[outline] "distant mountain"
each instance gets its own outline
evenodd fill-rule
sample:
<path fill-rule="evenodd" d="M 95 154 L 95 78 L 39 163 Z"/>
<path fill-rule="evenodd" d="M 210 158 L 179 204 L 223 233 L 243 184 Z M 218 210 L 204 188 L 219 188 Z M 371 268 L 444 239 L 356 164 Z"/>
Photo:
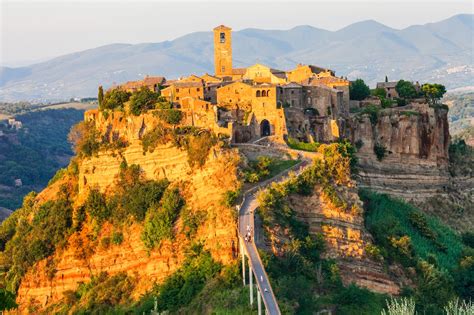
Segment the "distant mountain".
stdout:
<path fill-rule="evenodd" d="M 290 69 L 298 63 L 314 64 L 334 69 L 338 75 L 346 76 L 350 79 L 361 77 L 372 85 L 386 76 L 394 80 L 401 78 L 412 80 L 441 82 L 449 88 L 473 86 L 473 44 L 474 14 L 461 14 L 439 22 L 413 26 L 400 30 L 391 28 L 372 20 L 355 23 L 337 31 L 329 31 L 308 26 L 300 26 L 287 30 L 272 30 L 246 29 L 233 33 L 233 55 L 235 67 L 248 66 L 258 62 L 282 69 Z M 138 79 L 146 75 L 164 75 L 168 78 L 174 78 L 191 73 L 213 72 L 213 45 L 211 32 L 195 32 L 173 40 L 158 43 L 128 44 L 113 44 L 66 55 L 26 67 L 16 68 L 0 68 L 0 101 L 29 100 L 58 100 L 95 95 L 99 84 L 106 86 L 125 81 Z"/>

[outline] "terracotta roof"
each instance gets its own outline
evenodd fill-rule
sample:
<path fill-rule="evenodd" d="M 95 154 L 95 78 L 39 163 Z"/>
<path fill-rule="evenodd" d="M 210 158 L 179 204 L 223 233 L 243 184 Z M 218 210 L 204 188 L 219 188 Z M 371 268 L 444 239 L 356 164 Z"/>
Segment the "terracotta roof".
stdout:
<path fill-rule="evenodd" d="M 203 84 L 200 82 L 182 82 L 176 81 L 171 84 L 172 86 L 184 88 L 187 87 L 203 87 Z"/>
<path fill-rule="evenodd" d="M 316 84 L 327 84 L 336 83 L 347 82 L 347 80 L 336 77 L 330 76 L 332 77 L 328 77 L 312 78 L 310 84 L 313 84 L 313 82 Z"/>
<path fill-rule="evenodd" d="M 245 74 L 245 73 L 247 69 L 245 68 L 233 68 L 232 70 L 232 74 L 238 75 L 236 74 Z"/>
<path fill-rule="evenodd" d="M 227 30 L 231 30 L 231 28 L 224 25 L 220 25 L 216 27 L 215 26 L 214 30 L 222 30 L 220 29 Z"/>
<path fill-rule="evenodd" d="M 377 84 L 377 88 L 395 88 L 398 82 L 378 82 Z"/>
<path fill-rule="evenodd" d="M 301 88 L 302 86 L 303 85 L 293 82 L 291 82 L 287 84 L 279 85 L 283 88 Z"/>

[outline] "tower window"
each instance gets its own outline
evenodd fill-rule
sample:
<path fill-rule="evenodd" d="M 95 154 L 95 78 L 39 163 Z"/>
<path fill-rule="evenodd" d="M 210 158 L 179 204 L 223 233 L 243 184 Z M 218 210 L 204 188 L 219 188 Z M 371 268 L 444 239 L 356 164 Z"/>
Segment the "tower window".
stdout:
<path fill-rule="evenodd" d="M 225 73 L 225 66 L 222 66 L 221 68 L 221 72 L 224 73 Z"/>
<path fill-rule="evenodd" d="M 225 43 L 225 33 L 221 32 L 220 35 L 220 43 Z"/>

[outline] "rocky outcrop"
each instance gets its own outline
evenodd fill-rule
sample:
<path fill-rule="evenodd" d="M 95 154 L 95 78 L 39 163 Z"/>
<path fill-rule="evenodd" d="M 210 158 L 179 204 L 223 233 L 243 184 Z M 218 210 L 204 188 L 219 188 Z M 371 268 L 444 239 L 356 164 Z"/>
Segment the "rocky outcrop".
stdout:
<path fill-rule="evenodd" d="M 231 210 L 222 205 L 223 194 L 228 190 L 235 190 L 237 185 L 236 168 L 238 161 L 238 155 L 235 151 L 217 146 L 212 148 L 205 165 L 201 168 L 190 168 L 188 161 L 188 156 L 186 152 L 170 145 L 160 145 L 151 153 L 144 154 L 140 139 L 144 132 L 156 125 L 157 119 L 151 115 L 125 117 L 117 113 L 106 118 L 94 111 L 86 113 L 86 119 L 93 121 L 102 134 L 107 133 L 127 140 L 128 146 L 119 150 L 102 151 L 96 156 L 79 161 L 78 192 L 75 201 L 76 207 L 82 204 L 92 187 L 107 193 L 113 192 L 122 161 L 126 161 L 128 165 L 135 164 L 139 165 L 145 178 L 156 180 L 166 178 L 172 182 L 180 182 L 184 189 L 183 194 L 186 200 L 186 206 L 195 211 L 202 211 L 206 214 L 192 241 L 202 242 L 211 253 L 214 259 L 225 264 L 232 262 L 235 258 L 235 249 L 237 242 L 235 217 Z M 151 288 L 154 283 L 162 281 L 180 267 L 185 258 L 184 252 L 191 242 L 181 232 L 182 221 L 178 220 L 175 228 L 177 232 L 174 241 L 164 241 L 158 248 L 148 251 L 141 240 L 142 224 L 135 223 L 121 227 L 124 237 L 122 244 L 103 247 L 89 237 L 92 226 L 86 226 L 71 236 L 65 249 L 57 252 L 48 260 L 41 261 L 28 271 L 19 288 L 17 301 L 21 306 L 21 310 L 25 310 L 31 305 L 39 305 L 40 309 L 59 301 L 67 290 L 76 290 L 79 283 L 90 281 L 91 277 L 105 271 L 112 275 L 119 272 L 126 272 L 138 281 L 133 293 L 136 298 Z M 57 189 L 54 184 L 38 195 L 38 200 L 46 200 L 52 196 Z M 105 223 L 99 234 L 98 240 L 111 235 L 116 228 Z M 53 261 L 55 273 L 51 274 L 49 266 Z"/>
<path fill-rule="evenodd" d="M 299 218 L 309 225 L 310 233 L 322 233 L 326 242 L 326 249 L 322 257 L 336 259 L 344 285 L 355 283 L 360 286 L 376 292 L 391 294 L 398 294 L 401 286 L 387 273 L 382 262 L 373 259 L 366 251 L 367 246 L 372 244 L 371 235 L 365 230 L 361 203 L 354 189 L 347 188 L 344 192 L 345 200 L 351 200 L 351 203 L 359 205 L 349 212 L 336 208 L 321 190 L 321 188 L 316 188 L 311 196 L 290 196 L 290 207 L 295 210 Z"/>
<path fill-rule="evenodd" d="M 448 161 L 449 131 L 446 110 L 441 108 L 433 108 L 425 104 L 412 104 L 408 106 L 381 110 L 376 118 L 357 114 L 352 116 L 348 125 L 348 133 L 351 140 L 358 148 L 358 154 L 360 170 L 358 177 L 360 187 L 369 187 L 380 192 L 384 192 L 411 201 L 422 201 L 433 196 L 447 194 L 446 189 L 449 182 Z M 379 159 L 375 153 L 375 149 L 379 149 Z"/>

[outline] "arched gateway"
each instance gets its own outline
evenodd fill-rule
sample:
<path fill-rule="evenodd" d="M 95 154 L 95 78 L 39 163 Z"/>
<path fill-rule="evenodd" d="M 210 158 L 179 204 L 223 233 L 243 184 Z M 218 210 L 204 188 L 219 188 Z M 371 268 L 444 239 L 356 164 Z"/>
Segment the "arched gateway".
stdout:
<path fill-rule="evenodd" d="M 261 137 L 268 136 L 271 134 L 271 130 L 269 121 L 265 119 L 261 121 L 260 125 Z"/>

